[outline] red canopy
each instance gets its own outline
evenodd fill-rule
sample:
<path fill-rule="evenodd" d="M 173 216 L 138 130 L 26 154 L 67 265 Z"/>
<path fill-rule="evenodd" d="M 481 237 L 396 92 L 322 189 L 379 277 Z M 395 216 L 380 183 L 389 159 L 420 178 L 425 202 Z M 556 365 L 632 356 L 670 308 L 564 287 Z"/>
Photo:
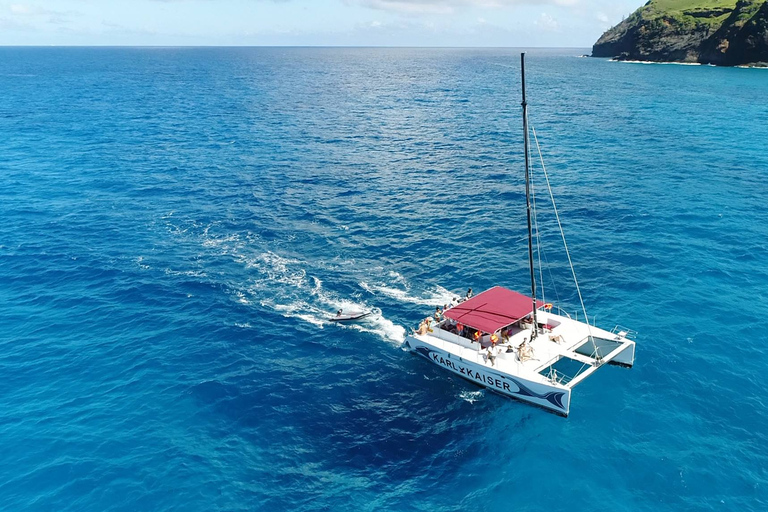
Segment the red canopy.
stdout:
<path fill-rule="evenodd" d="M 444 316 L 470 327 L 486 333 L 492 333 L 532 313 L 532 298 L 511 290 L 498 286 L 488 290 L 445 311 Z M 543 305 L 543 301 L 537 301 L 537 308 Z"/>

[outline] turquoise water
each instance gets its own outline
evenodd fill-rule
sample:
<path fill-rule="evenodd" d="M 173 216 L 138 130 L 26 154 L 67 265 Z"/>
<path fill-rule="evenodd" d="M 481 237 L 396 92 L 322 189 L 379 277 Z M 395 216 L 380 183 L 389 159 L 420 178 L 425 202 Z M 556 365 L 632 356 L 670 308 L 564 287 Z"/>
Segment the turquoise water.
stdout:
<path fill-rule="evenodd" d="M 528 53 L 529 103 L 589 312 L 603 328 L 621 324 L 640 331 L 634 369 L 604 368 L 575 388 L 568 419 L 481 390 L 400 349 L 403 333 L 437 305 L 472 286 L 477 292 L 498 283 L 525 292 L 528 285 L 522 169 L 518 50 L 443 49 L 84 49 L 0 48 L 0 319 L 0 507 L 4 510 L 187 510 L 764 510 L 768 505 L 768 412 L 765 395 L 768 235 L 768 71 L 618 63 L 577 57 L 583 50 L 538 50 Z M 549 297 L 574 312 L 578 304 L 552 231 L 542 236 L 551 269 L 543 275 Z M 323 319 L 338 308 L 373 308 L 376 314 L 356 326 L 329 325 Z M 551 229 L 553 220 L 541 210 L 540 224 Z"/>

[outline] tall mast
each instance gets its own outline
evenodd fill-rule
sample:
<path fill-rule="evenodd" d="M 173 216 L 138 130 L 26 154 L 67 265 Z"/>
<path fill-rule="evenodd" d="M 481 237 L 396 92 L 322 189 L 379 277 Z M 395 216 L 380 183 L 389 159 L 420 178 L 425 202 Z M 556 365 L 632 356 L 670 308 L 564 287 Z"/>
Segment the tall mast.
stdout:
<path fill-rule="evenodd" d="M 523 122 L 524 136 L 525 172 L 525 185 L 527 214 L 528 244 L 532 299 L 533 333 L 532 331 L 531 342 L 537 337 L 538 331 L 538 327 L 536 315 L 537 308 L 535 275 L 534 268 L 533 244 L 531 214 L 529 158 L 529 141 L 526 94 L 525 87 L 525 52 L 521 52 L 522 93 Z"/>

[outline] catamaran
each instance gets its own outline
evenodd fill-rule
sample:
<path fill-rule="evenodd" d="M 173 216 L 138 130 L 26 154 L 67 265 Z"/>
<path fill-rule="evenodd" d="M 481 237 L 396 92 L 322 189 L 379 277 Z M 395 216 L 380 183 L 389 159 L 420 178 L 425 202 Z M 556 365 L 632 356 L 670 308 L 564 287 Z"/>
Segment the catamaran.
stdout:
<path fill-rule="evenodd" d="M 525 53 L 521 53 L 522 99 L 525 163 L 525 180 L 531 297 L 498 285 L 436 314 L 435 322 L 429 316 L 405 340 L 404 345 L 417 354 L 465 379 L 504 395 L 530 403 L 564 416 L 569 415 L 572 389 L 605 364 L 630 367 L 634 364 L 636 332 L 618 325 L 609 331 L 590 324 L 578 284 L 543 161 L 542 166 L 583 314 L 583 322 L 553 304 L 538 300 L 534 256 L 535 205 L 532 213 L 532 190 L 530 164 L 528 109 L 525 88 Z"/>

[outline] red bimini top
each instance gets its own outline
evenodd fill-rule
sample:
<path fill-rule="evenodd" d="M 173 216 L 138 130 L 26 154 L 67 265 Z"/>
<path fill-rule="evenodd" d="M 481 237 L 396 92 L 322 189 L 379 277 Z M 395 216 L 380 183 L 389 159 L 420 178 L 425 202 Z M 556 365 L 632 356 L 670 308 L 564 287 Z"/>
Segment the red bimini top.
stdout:
<path fill-rule="evenodd" d="M 502 287 L 496 286 L 477 295 L 444 312 L 444 316 L 472 328 L 488 333 L 492 333 L 532 313 L 533 299 L 517 292 Z M 544 305 L 544 301 L 537 301 L 537 308 Z"/>

